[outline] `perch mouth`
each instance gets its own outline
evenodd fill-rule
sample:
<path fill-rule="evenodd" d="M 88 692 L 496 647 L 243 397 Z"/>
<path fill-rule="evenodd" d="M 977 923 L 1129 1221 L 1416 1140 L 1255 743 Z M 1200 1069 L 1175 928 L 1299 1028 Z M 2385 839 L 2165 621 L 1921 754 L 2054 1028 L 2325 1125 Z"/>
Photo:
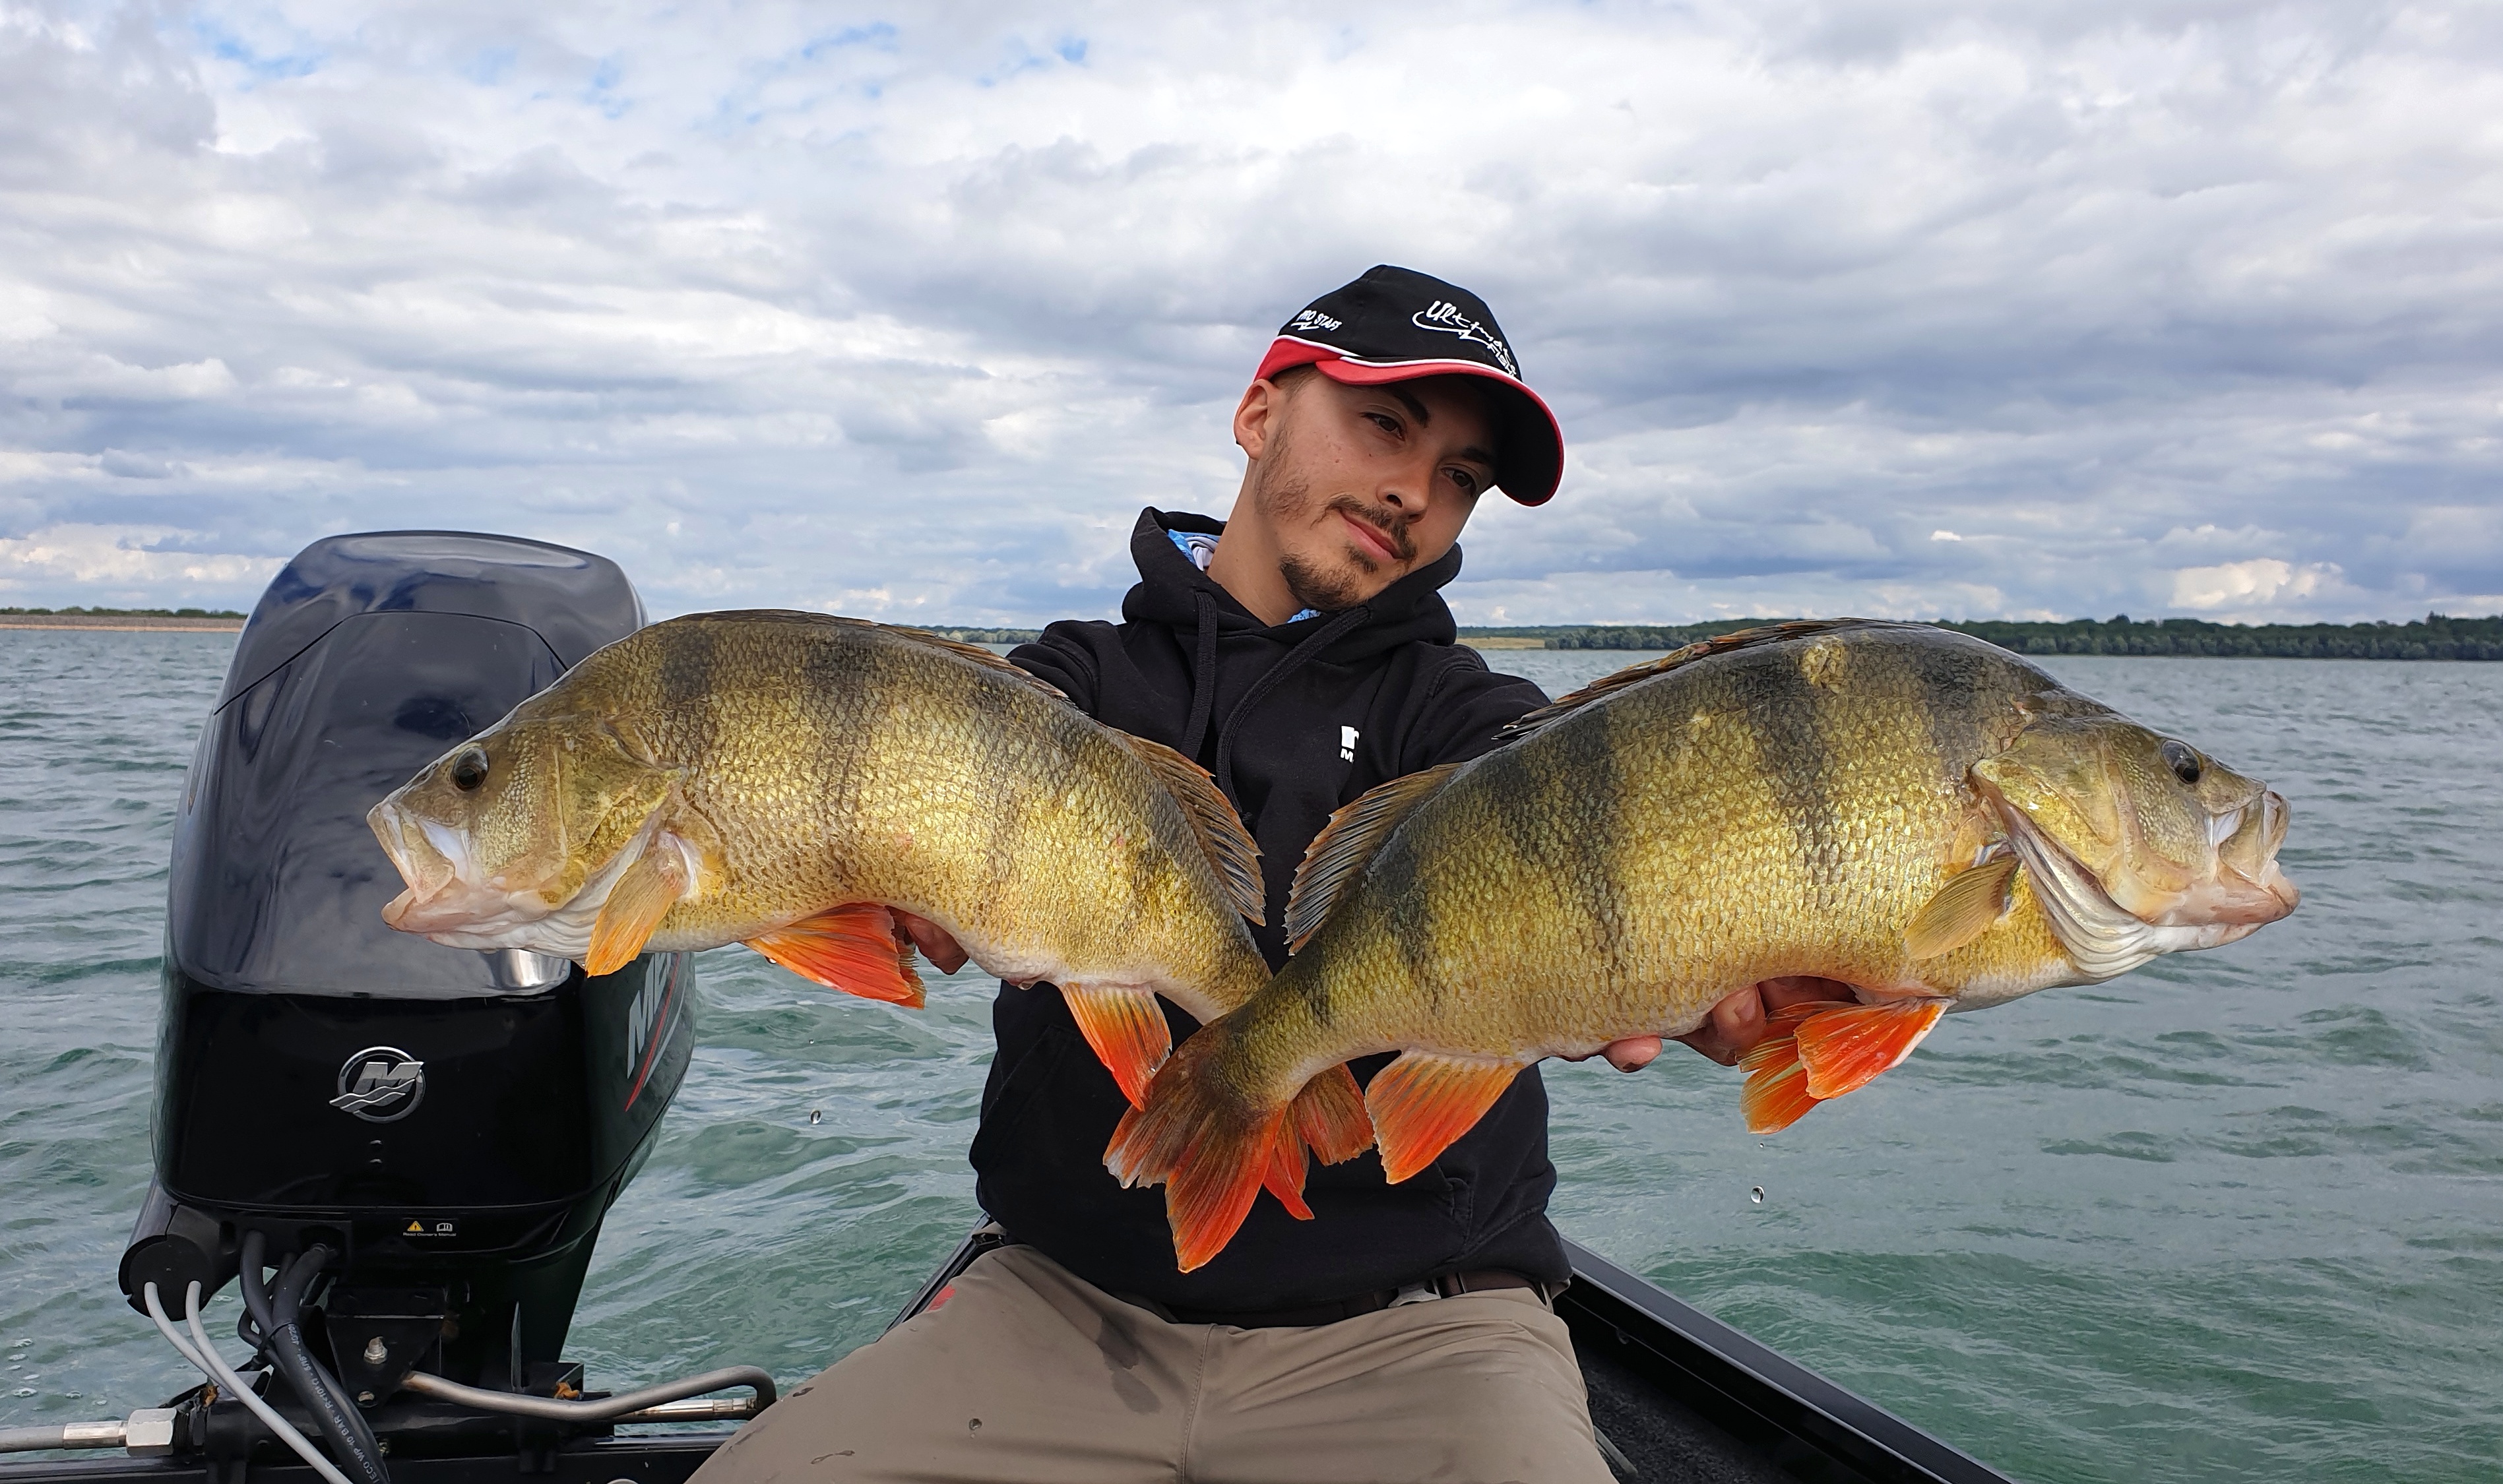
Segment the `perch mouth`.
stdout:
<path fill-rule="evenodd" d="M 423 935 L 453 946 L 488 949 L 529 945 L 512 942 L 512 936 L 547 916 L 552 908 L 532 891 L 510 889 L 501 878 L 482 884 L 475 881 L 476 862 L 465 836 L 457 829 L 400 807 L 395 797 L 377 805 L 367 818 L 370 826 L 406 886 L 381 910 L 385 923 L 395 929 Z"/>
<path fill-rule="evenodd" d="M 2287 916 L 2300 904 L 2301 892 L 2283 873 L 2277 859 L 2290 821 L 2290 810 L 2282 796 L 2273 790 L 2263 790 L 2258 797 L 2236 811 L 2218 815 L 2212 821 L 2211 835 L 2215 847 L 2217 870 L 2214 882 L 2205 893 L 2195 892 L 2185 900 L 2185 911 L 2208 913 L 2205 921 L 2261 926 Z"/>
<path fill-rule="evenodd" d="M 2154 889 L 2133 878 L 2126 863 L 2103 877 L 1992 788 L 2008 835 L 2056 937 L 2089 982 L 2110 978 L 2167 953 L 2209 949 L 2236 941 L 2293 911 L 2300 894 L 2276 867 L 2275 851 L 2284 832 L 2287 809 L 2281 797 L 2266 790 L 2245 805 L 2215 816 L 2228 841 L 2247 841 L 2245 865 L 2212 846 L 2211 870 L 2181 886 Z"/>

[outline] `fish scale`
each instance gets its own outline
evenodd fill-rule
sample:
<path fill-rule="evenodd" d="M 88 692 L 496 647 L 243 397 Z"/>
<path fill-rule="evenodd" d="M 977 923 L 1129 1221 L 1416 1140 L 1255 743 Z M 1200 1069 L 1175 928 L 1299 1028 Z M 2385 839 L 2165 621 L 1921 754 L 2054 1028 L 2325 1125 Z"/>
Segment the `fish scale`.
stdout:
<path fill-rule="evenodd" d="M 1942 1012 L 2109 976 L 2160 953 L 2225 942 L 2291 910 L 2296 895 L 2274 865 L 2285 820 L 2282 799 L 2203 759 L 2187 777 L 2161 761 L 2170 743 L 1992 645 L 1927 625 L 1833 620 L 1727 635 L 1607 679 L 1525 721 L 1512 743 L 1471 761 L 1394 782 L 1341 812 L 1306 859 L 1287 916 L 1297 952 L 1268 988 L 1185 1044 L 1114 1137 L 1107 1164 L 1129 1184 L 1166 1181 L 1178 1258 L 1186 1269 L 1215 1256 L 1257 1194 L 1250 1171 L 1304 1163 L 1281 1142 L 1299 1136 L 1326 1157 L 1379 1143 L 1389 1178 L 1405 1179 L 1466 1129 L 1522 1067 L 1545 1056 L 1585 1056 L 1622 1038 L 1691 1032 L 1723 997 L 1767 979 L 1805 975 L 1849 985 L 1863 1002 L 1792 1017 L 1751 1061 L 1750 1124 L 1775 1129 L 1899 1062 Z M 1314 1138 L 1282 1112 L 1308 1084 L 1350 1059 L 1401 1052 L 1366 1089 L 1366 1107 Z"/>
<path fill-rule="evenodd" d="M 1260 913 L 1256 848 L 1204 772 L 1167 750 L 1101 725 L 995 655 L 915 631 L 819 615 L 764 612 L 696 615 L 652 625 L 602 650 L 376 806 L 371 823 L 411 888 L 385 912 L 394 925 L 463 948 L 522 948 L 577 960 L 598 973 L 640 950 L 692 950 L 741 941 L 834 989 L 916 1005 L 920 991 L 892 914 L 909 912 L 943 927 L 982 967 L 1013 981 L 1060 985 L 1090 1042 L 1134 1098 L 1167 1050 L 1159 992 L 1202 1019 L 1223 1015 L 1269 978 L 1242 915 Z M 486 779 L 465 791 L 453 775 L 467 758 Z"/>

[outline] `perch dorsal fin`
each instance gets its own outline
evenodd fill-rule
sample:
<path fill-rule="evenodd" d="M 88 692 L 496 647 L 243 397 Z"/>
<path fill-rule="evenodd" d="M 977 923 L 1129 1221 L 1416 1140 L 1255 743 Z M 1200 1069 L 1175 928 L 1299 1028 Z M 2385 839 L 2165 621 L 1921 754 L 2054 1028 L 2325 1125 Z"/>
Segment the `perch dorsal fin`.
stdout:
<path fill-rule="evenodd" d="M 1336 896 L 1348 881 L 1359 873 L 1385 840 L 1410 813 L 1441 788 L 1461 763 L 1449 763 L 1413 773 L 1375 788 L 1334 813 L 1321 832 L 1313 840 L 1295 875 L 1284 920 L 1290 951 L 1299 950 L 1327 917 Z"/>
<path fill-rule="evenodd" d="M 1129 746 L 1182 808 L 1219 881 L 1237 911 L 1255 925 L 1266 923 L 1265 890 L 1258 864 L 1260 850 L 1207 771 L 1178 752 L 1161 744 L 1114 729 L 1114 735 Z"/>
<path fill-rule="evenodd" d="M 1511 723 L 1498 733 L 1498 741 L 1511 743 L 1594 702 L 1607 698 L 1630 687 L 1711 656 L 1830 631 L 1880 624 L 1885 621 L 1847 618 L 1832 620 L 1798 620 L 1755 626 L 1697 641 L 1663 656 L 1614 672 Z"/>
<path fill-rule="evenodd" d="M 1013 677 L 1058 699 L 1067 699 L 1065 692 L 1022 669 L 1004 658 L 978 645 L 951 639 L 924 630 L 897 625 L 880 625 L 901 636 L 940 649 L 986 668 Z"/>

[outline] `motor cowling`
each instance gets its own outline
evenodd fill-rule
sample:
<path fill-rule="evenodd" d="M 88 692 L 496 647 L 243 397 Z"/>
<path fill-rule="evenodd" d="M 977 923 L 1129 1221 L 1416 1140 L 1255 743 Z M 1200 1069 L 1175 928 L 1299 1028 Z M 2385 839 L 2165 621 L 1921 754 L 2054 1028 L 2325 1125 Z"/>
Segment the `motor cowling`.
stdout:
<path fill-rule="evenodd" d="M 154 1132 L 154 1181 L 121 1267 L 126 1294 L 154 1280 L 171 1303 L 189 1280 L 212 1292 L 234 1274 L 244 1234 L 258 1231 L 272 1259 L 324 1243 L 336 1252 L 327 1348 L 384 1390 L 412 1364 L 471 1384 L 506 1385 L 558 1357 L 601 1217 L 644 1158 L 692 1050 L 692 983 L 687 955 L 648 955 L 605 977 L 538 955 L 454 950 L 389 929 L 379 913 L 402 884 L 364 822 L 371 806 L 422 767 L 644 621 L 639 598 L 615 563 L 586 553 L 516 538 L 441 531 L 335 536 L 308 547 L 280 572 L 249 620 L 194 755 L 178 815 L 170 881 Z"/>

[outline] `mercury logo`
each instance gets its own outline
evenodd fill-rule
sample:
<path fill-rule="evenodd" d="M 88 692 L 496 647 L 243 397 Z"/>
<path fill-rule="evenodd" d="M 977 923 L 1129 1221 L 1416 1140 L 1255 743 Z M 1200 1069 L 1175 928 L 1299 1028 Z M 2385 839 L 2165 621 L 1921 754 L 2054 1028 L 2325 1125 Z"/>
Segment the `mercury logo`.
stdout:
<path fill-rule="evenodd" d="M 338 1094 L 329 1104 L 366 1122 L 394 1122 L 412 1112 L 422 1099 L 425 1088 L 424 1063 L 398 1048 L 378 1045 L 356 1053 L 342 1064 L 337 1079 Z"/>

